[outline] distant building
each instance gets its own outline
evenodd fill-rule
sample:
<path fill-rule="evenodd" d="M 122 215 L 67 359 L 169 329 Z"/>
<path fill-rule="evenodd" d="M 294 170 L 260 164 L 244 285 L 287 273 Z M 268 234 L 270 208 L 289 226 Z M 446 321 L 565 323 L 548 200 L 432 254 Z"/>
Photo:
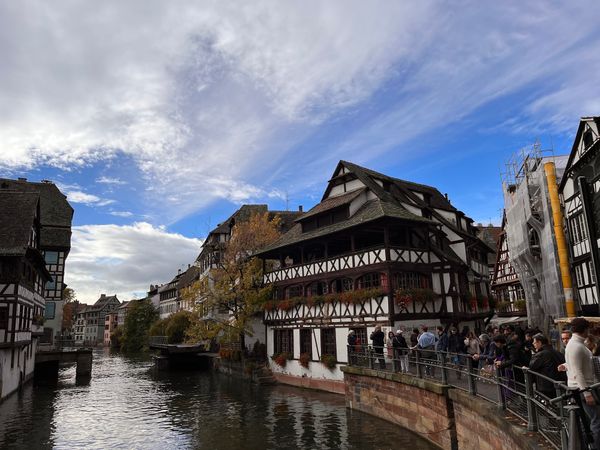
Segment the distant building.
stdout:
<path fill-rule="evenodd" d="M 86 318 L 86 311 L 89 307 L 89 305 L 81 304 L 77 312 L 76 318 L 74 322 L 73 333 L 73 338 L 76 345 L 84 345 L 85 341 L 87 321 Z"/>
<path fill-rule="evenodd" d="M 52 278 L 45 284 L 44 335 L 40 342 L 53 345 L 56 337 L 61 335 L 62 324 L 63 292 L 66 285 L 64 281 L 65 263 L 70 250 L 71 228 L 73 210 L 66 198 L 54 184 L 48 181 L 37 182 L 29 182 L 25 179 L 12 180 L 0 178 L 0 191 L 8 191 L 25 192 L 38 194 L 40 206 L 39 222 L 40 226 L 39 243 L 39 249 L 44 256 L 46 267 Z"/>
<path fill-rule="evenodd" d="M 579 125 L 559 189 L 563 198 L 565 219 L 567 224 L 567 228 L 574 290 L 579 303 L 579 309 L 584 315 L 599 316 L 600 287 L 598 281 L 600 274 L 600 257 L 598 249 L 600 241 L 600 117 L 582 117 Z"/>
<path fill-rule="evenodd" d="M 497 245 L 496 259 L 491 280 L 491 287 L 492 295 L 496 303 L 495 307 L 498 317 L 507 318 L 504 320 L 497 320 L 498 324 L 514 320 L 512 318 L 526 315 L 526 308 L 525 293 L 520 282 L 519 278 L 510 261 L 510 257 L 507 239 L 505 230 L 506 222 L 506 216 L 504 213 L 502 223 L 501 232 L 498 238 Z"/>
<path fill-rule="evenodd" d="M 129 301 L 126 301 L 121 304 L 117 310 L 117 314 L 118 318 L 117 321 L 117 325 L 120 327 L 124 327 L 126 318 L 130 309 L 135 303 L 135 302 L 139 300 L 133 300 Z"/>
<path fill-rule="evenodd" d="M 17 192 L 0 189 L 0 401 L 32 377 L 39 337 L 43 336 L 44 286 L 52 278 L 47 268 L 41 250 L 41 241 L 42 237 L 40 217 L 41 213 L 40 196 L 38 192 Z"/>
<path fill-rule="evenodd" d="M 111 346 L 111 335 L 118 326 L 118 312 L 111 312 L 106 314 L 105 318 L 104 333 L 104 338 L 103 342 L 104 346 Z"/>
<path fill-rule="evenodd" d="M 160 319 L 167 318 L 174 313 L 180 310 L 180 299 L 178 293 L 178 282 L 181 277 L 181 270 L 169 283 L 159 286 L 158 290 L 159 300 L 159 315 Z"/>
<path fill-rule="evenodd" d="M 106 315 L 118 309 L 121 304 L 116 295 L 110 296 L 103 294 L 100 297 L 93 306 L 86 311 L 86 319 L 88 322 L 88 326 L 90 330 L 90 344 L 96 345 L 103 343 L 104 337 L 104 328 Z"/>

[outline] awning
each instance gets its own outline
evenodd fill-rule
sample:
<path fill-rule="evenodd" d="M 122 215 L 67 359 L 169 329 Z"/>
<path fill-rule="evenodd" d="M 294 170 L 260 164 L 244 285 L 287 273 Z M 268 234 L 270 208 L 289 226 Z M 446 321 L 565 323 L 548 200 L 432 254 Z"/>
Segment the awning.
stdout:
<path fill-rule="evenodd" d="M 527 322 L 527 317 L 525 316 L 502 317 L 499 317 L 496 315 L 491 319 L 490 324 L 501 326 L 501 325 L 517 323 L 522 322 Z"/>

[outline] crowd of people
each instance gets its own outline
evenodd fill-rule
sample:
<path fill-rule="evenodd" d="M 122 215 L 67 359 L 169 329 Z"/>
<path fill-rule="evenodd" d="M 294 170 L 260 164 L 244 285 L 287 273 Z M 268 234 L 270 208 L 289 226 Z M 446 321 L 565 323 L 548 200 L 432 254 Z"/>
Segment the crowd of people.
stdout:
<path fill-rule="evenodd" d="M 500 327 L 489 326 L 480 335 L 466 326 L 460 331 L 455 327 L 438 326 L 433 333 L 427 326 L 415 327 L 410 334 L 402 329 L 388 332 L 387 337 L 379 325 L 370 335 L 374 356 L 382 370 L 387 368 L 386 360 L 393 360 L 392 367 L 401 372 L 409 372 L 409 355 L 417 352 L 424 361 L 438 361 L 443 354 L 448 364 L 464 368 L 467 359 L 472 360 L 471 370 L 477 371 L 481 377 L 493 377 L 498 369 L 505 379 L 514 380 L 516 386 L 521 386 L 524 381 L 524 367 L 534 372 L 536 392 L 549 399 L 557 396 L 555 380 L 580 390 L 582 405 L 589 420 L 595 447 L 600 450 L 600 397 L 591 386 L 600 381 L 600 329 L 591 327 L 591 323 L 584 318 L 574 318 L 560 333 L 555 326 L 546 337 L 538 328 L 524 329 L 518 326 L 508 325 Z M 434 376 L 435 364 L 428 365 L 424 363 L 424 376 Z M 351 354 L 356 345 L 356 339 L 351 331 L 348 341 Z M 457 371 L 459 377 L 462 371 Z"/>

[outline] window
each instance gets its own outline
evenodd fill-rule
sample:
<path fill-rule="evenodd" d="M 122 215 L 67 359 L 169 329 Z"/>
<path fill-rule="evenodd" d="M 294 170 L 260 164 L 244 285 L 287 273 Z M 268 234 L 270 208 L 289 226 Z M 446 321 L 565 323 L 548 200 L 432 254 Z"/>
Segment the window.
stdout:
<path fill-rule="evenodd" d="M 46 283 L 45 289 L 48 290 L 55 290 L 56 288 L 56 281 L 54 278 Z"/>
<path fill-rule="evenodd" d="M 307 353 L 312 360 L 312 329 L 300 329 L 300 353 Z"/>
<path fill-rule="evenodd" d="M 583 214 L 579 214 L 570 218 L 569 222 L 572 241 L 575 244 L 587 239 L 587 234 L 586 223 L 585 225 Z"/>
<path fill-rule="evenodd" d="M 294 285 L 286 288 L 286 298 L 288 299 L 296 297 L 301 297 L 303 294 L 303 290 L 302 285 Z"/>
<path fill-rule="evenodd" d="M 367 331 L 366 327 L 363 327 L 359 328 L 354 328 L 350 329 L 353 330 L 357 339 L 357 346 L 365 346 L 365 348 L 368 344 L 367 335 Z"/>
<path fill-rule="evenodd" d="M 327 284 L 324 282 L 315 282 L 310 285 L 308 291 L 309 296 L 314 296 L 327 294 Z"/>
<path fill-rule="evenodd" d="M 396 289 L 429 288 L 429 281 L 428 277 L 420 273 L 416 272 L 403 272 L 401 273 L 396 273 L 392 275 L 393 283 L 393 287 Z"/>
<path fill-rule="evenodd" d="M 8 329 L 8 307 L 0 307 L 0 329 Z"/>
<path fill-rule="evenodd" d="M 333 356 L 337 358 L 335 332 L 335 328 L 322 328 L 321 331 L 321 355 L 329 355 Z"/>
<path fill-rule="evenodd" d="M 358 288 L 363 289 L 375 288 L 380 286 L 380 273 L 371 273 L 363 276 L 358 280 Z"/>
<path fill-rule="evenodd" d="M 282 330 L 274 330 L 274 354 L 279 354 L 283 352 L 286 352 L 293 355 L 293 329 L 284 329 Z"/>
<path fill-rule="evenodd" d="M 338 279 L 333 281 L 331 285 L 332 285 L 332 291 L 335 292 L 339 293 L 343 292 L 352 291 L 353 289 L 353 280 L 349 278 L 344 278 L 342 279 Z"/>
<path fill-rule="evenodd" d="M 46 303 L 45 314 L 45 318 L 48 319 L 54 319 L 55 315 L 55 302 L 48 302 Z"/>
<path fill-rule="evenodd" d="M 54 251 L 46 251 L 45 254 L 45 260 L 46 264 L 57 264 L 58 262 L 58 252 Z"/>

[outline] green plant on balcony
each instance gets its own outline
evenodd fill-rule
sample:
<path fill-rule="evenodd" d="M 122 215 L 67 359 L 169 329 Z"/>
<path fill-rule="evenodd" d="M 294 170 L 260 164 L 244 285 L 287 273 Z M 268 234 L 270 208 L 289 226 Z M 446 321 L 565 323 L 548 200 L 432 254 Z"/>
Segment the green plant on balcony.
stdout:
<path fill-rule="evenodd" d="M 509 310 L 510 306 L 510 302 L 506 301 L 500 301 L 496 303 L 495 308 L 497 311 L 502 312 L 506 312 Z"/>
<path fill-rule="evenodd" d="M 45 321 L 45 317 L 43 315 L 37 314 L 39 315 L 34 315 L 32 320 L 32 324 L 36 326 L 43 326 Z"/>
<path fill-rule="evenodd" d="M 309 354 L 310 353 L 301 353 L 299 357 L 299 364 L 304 367 L 308 369 L 311 358 Z"/>
<path fill-rule="evenodd" d="M 335 356 L 327 354 L 323 354 L 321 357 L 321 363 L 330 370 L 334 370 L 337 364 L 337 361 Z"/>
<path fill-rule="evenodd" d="M 522 312 L 526 311 L 526 300 L 522 299 L 519 299 L 514 301 L 514 306 L 516 310 Z"/>
<path fill-rule="evenodd" d="M 288 360 L 292 359 L 292 355 L 290 353 L 286 352 L 282 352 L 278 354 L 275 354 L 271 357 L 274 362 L 279 366 L 283 368 L 286 366 Z"/>

